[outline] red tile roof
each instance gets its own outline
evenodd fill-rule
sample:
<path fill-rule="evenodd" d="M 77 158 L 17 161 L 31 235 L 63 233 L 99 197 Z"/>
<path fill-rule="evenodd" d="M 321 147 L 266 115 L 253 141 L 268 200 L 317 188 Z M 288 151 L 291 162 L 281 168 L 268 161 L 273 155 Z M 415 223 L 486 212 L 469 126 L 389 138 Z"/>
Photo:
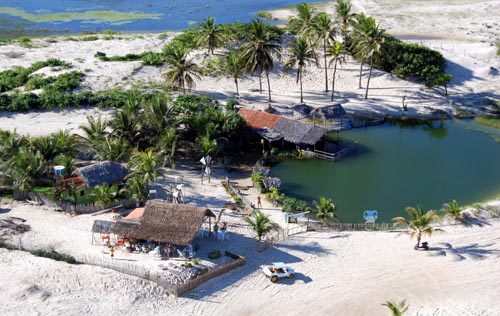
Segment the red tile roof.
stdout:
<path fill-rule="evenodd" d="M 250 127 L 258 129 L 261 128 L 272 128 L 277 122 L 281 120 L 281 116 L 264 112 L 242 108 L 238 112 L 241 117 L 245 120 Z"/>

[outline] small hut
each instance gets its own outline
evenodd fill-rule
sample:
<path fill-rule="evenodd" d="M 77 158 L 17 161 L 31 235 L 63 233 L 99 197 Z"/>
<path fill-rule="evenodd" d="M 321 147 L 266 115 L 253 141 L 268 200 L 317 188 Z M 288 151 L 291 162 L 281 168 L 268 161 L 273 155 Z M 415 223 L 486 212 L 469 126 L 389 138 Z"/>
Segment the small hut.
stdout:
<path fill-rule="evenodd" d="M 100 234 L 99 241 L 102 241 L 102 237 L 106 235 L 109 241 L 109 235 L 112 231 L 112 228 L 114 224 L 114 222 L 101 220 L 95 220 L 92 227 L 92 242 L 93 244 L 95 240 L 94 237 L 94 233 L 96 233 Z"/>
<path fill-rule="evenodd" d="M 111 184 L 123 182 L 129 171 L 127 168 L 118 163 L 111 161 L 106 161 L 98 163 L 76 169 L 72 174 L 73 176 L 81 178 L 85 183 L 88 188 L 91 189 L 99 185 L 106 184 L 111 185 Z"/>
<path fill-rule="evenodd" d="M 203 222 L 216 216 L 210 209 L 202 208 L 196 206 L 185 204 L 174 204 L 156 200 L 151 200 L 146 203 L 144 211 L 139 223 L 132 221 L 118 221 L 113 225 L 112 232 L 120 236 L 144 240 L 151 240 L 162 243 L 171 243 L 176 245 L 189 246 L 198 234 Z"/>

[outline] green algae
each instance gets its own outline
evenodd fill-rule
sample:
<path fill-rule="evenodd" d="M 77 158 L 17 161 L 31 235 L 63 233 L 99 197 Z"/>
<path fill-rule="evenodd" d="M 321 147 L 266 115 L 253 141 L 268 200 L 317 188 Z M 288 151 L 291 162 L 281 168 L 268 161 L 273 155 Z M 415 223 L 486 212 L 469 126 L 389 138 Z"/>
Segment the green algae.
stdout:
<path fill-rule="evenodd" d="M 162 14 L 129 13 L 114 11 L 97 11 L 75 12 L 71 13 L 67 12 L 36 14 L 30 13 L 20 9 L 8 7 L 0 7 L 0 14 L 6 14 L 24 19 L 31 22 L 68 22 L 76 20 L 98 21 L 119 23 L 122 22 L 128 22 L 132 20 L 145 19 L 158 19 Z"/>

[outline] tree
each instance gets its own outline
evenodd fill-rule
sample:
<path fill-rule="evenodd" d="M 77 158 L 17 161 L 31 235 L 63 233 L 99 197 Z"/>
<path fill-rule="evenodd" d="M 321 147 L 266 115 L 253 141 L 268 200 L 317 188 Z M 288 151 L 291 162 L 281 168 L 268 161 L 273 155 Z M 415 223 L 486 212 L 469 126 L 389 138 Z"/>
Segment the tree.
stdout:
<path fill-rule="evenodd" d="M 266 29 L 264 23 L 259 19 L 255 19 L 249 24 L 248 31 L 248 37 L 246 42 L 242 44 L 240 48 L 242 52 L 245 67 L 250 73 L 259 73 L 260 91 L 262 94 L 261 74 L 264 72 L 266 76 L 268 87 L 268 100 L 270 105 L 271 101 L 271 90 L 270 86 L 269 73 L 274 68 L 274 58 L 279 59 L 281 58 L 281 40 L 279 35 Z"/>
<path fill-rule="evenodd" d="M 426 83 L 426 87 L 429 88 L 430 88 L 437 85 L 443 85 L 445 90 L 445 95 L 448 95 L 447 90 L 447 85 L 449 84 L 453 77 L 453 75 L 449 74 L 439 74 L 433 79 Z"/>
<path fill-rule="evenodd" d="M 278 230 L 279 225 L 270 221 L 270 220 L 262 211 L 258 210 L 253 212 L 251 217 L 245 217 L 244 220 L 249 224 L 252 229 L 256 234 L 259 241 L 261 241 L 264 236 L 270 232 Z"/>
<path fill-rule="evenodd" d="M 180 124 L 179 111 L 173 104 L 170 97 L 162 94 L 156 96 L 151 100 L 145 103 L 144 107 L 146 119 L 143 124 L 145 129 L 144 133 L 147 133 L 147 138 L 162 135 L 164 131 L 170 128 L 176 128 Z"/>
<path fill-rule="evenodd" d="M 411 207 L 407 207 L 406 210 L 410 217 L 410 220 L 403 217 L 397 217 L 393 218 L 393 222 L 402 223 L 412 230 L 408 234 L 412 237 L 416 236 L 417 242 L 415 249 L 418 249 L 420 246 L 421 237 L 426 234 L 431 235 L 435 231 L 441 230 L 439 229 L 435 229 L 430 225 L 436 216 L 436 211 L 430 210 L 424 213 L 423 208 L 419 206 L 415 208 Z"/>
<path fill-rule="evenodd" d="M 332 200 L 324 197 L 320 197 L 319 202 L 317 201 L 313 201 L 314 207 L 315 205 L 315 209 L 314 211 L 316 216 L 323 224 L 327 224 L 328 219 L 332 218 L 333 219 L 337 219 L 339 218 L 337 214 L 335 212 L 337 208 L 336 207 L 333 203 Z"/>
<path fill-rule="evenodd" d="M 114 118 L 111 120 L 110 125 L 113 129 L 112 134 L 116 137 L 121 141 L 124 141 L 133 146 L 138 145 L 138 139 L 141 131 L 140 126 L 140 121 L 137 115 L 134 111 L 129 110 L 125 109 L 125 108 L 117 112 L 116 111 Z"/>
<path fill-rule="evenodd" d="M 119 192 L 129 198 L 134 199 L 139 202 L 144 202 L 148 195 L 148 179 L 137 174 L 128 178 L 126 182 L 125 187 Z"/>
<path fill-rule="evenodd" d="M 392 312 L 392 316 L 403 316 L 403 314 L 407 311 L 408 307 L 408 306 L 404 300 L 399 303 L 396 304 L 395 302 L 391 301 L 387 301 L 383 304 L 382 305 L 387 307 Z"/>
<path fill-rule="evenodd" d="M 224 73 L 229 76 L 234 80 L 236 87 L 236 95 L 239 96 L 238 78 L 241 79 L 243 75 L 245 67 L 243 58 L 241 53 L 236 51 L 231 51 L 226 54 L 224 62 Z"/>
<path fill-rule="evenodd" d="M 361 33 L 365 32 L 365 30 L 369 28 L 370 24 L 370 19 L 373 19 L 366 15 L 362 12 L 363 13 L 355 14 L 355 18 L 352 22 L 353 29 L 352 36 L 356 36 Z M 363 67 L 365 60 L 365 56 L 360 52 L 359 52 L 357 47 L 352 42 L 350 48 L 353 52 L 353 55 L 361 60 L 360 66 L 359 79 L 359 88 L 362 88 L 361 82 L 363 73 Z"/>
<path fill-rule="evenodd" d="M 163 133 L 155 138 L 154 142 L 158 151 L 159 156 L 163 157 L 163 165 L 165 166 L 167 161 L 172 169 L 175 165 L 173 158 L 176 150 L 179 137 L 177 133 L 177 129 L 172 127 L 168 129 Z"/>
<path fill-rule="evenodd" d="M 313 20 L 312 31 L 311 29 L 313 39 L 317 44 L 321 43 L 323 50 L 324 63 L 325 75 L 325 92 L 328 92 L 328 81 L 327 58 L 326 51 L 329 44 L 333 41 L 335 36 L 336 30 L 333 23 L 329 17 L 326 13 L 323 12 L 316 15 Z"/>
<path fill-rule="evenodd" d="M 215 19 L 212 17 L 208 17 L 200 23 L 199 33 L 198 37 L 196 41 L 197 45 L 202 47 L 207 48 L 207 52 L 213 54 L 214 50 L 219 46 L 221 42 L 221 38 L 222 30 L 221 26 L 215 24 Z"/>
<path fill-rule="evenodd" d="M 186 86 L 190 91 L 194 85 L 194 79 L 201 79 L 199 67 L 190 58 L 188 61 L 187 56 L 190 50 L 174 45 L 165 52 L 165 61 L 167 65 L 167 70 L 164 75 L 167 82 L 175 85 L 178 90 L 182 90 L 184 95 L 186 92 Z"/>
<path fill-rule="evenodd" d="M 95 199 L 95 204 L 103 206 L 108 206 L 115 202 L 116 202 L 118 195 L 118 185 L 116 184 L 109 186 L 111 185 L 105 184 L 104 184 L 96 186 L 92 191 L 91 194 Z"/>
<path fill-rule="evenodd" d="M 456 200 L 452 200 L 451 202 L 443 204 L 443 209 L 446 213 L 447 214 L 455 219 L 459 219 L 462 217 L 463 207 L 462 207 L 458 204 Z"/>
<path fill-rule="evenodd" d="M 357 52 L 357 55 L 363 59 L 369 59 L 370 65 L 369 75 L 368 77 L 365 95 L 366 100 L 368 97 L 369 85 L 372 73 L 374 62 L 380 60 L 380 56 L 384 50 L 383 46 L 385 41 L 385 30 L 381 29 L 372 17 L 368 17 L 361 28 L 356 29 L 353 35 L 353 44 Z"/>
<path fill-rule="evenodd" d="M 155 182 L 158 176 L 163 176 L 165 172 L 161 168 L 161 160 L 159 155 L 155 154 L 151 148 L 146 151 L 142 152 L 138 152 L 133 155 L 128 165 L 132 169 L 131 173 L 127 176 L 128 178 L 136 176 L 140 176 L 146 179 L 149 184 Z"/>
<path fill-rule="evenodd" d="M 300 81 L 300 102 L 303 103 L 303 95 L 302 78 L 303 72 L 306 66 L 311 63 L 317 65 L 317 61 L 315 52 L 306 39 L 302 37 L 298 37 L 293 41 L 292 46 L 289 51 L 291 56 L 285 64 L 286 67 L 291 68 L 297 66 L 297 75 L 296 82 L 299 83 Z"/>
<path fill-rule="evenodd" d="M 40 177 L 46 172 L 47 168 L 46 162 L 43 156 L 39 151 L 33 152 L 25 147 L 21 147 L 18 151 L 16 155 L 7 160 L 4 166 L 4 174 L 13 181 L 14 188 L 15 188 L 21 191 L 29 191 Z"/>
<path fill-rule="evenodd" d="M 16 133 L 16 131 L 12 132 L 0 130 L 0 161 L 5 161 L 16 155 L 20 149 L 28 146 L 29 142 L 27 138 Z"/>
<path fill-rule="evenodd" d="M 108 135 L 107 129 L 109 125 L 108 122 L 103 120 L 100 114 L 97 119 L 91 116 L 87 117 L 88 125 L 80 125 L 80 129 L 86 134 L 80 137 L 89 147 L 91 155 L 95 154 L 96 150 L 94 149 L 105 140 L 107 133 Z"/>
<path fill-rule="evenodd" d="M 303 3 L 296 5 L 297 16 L 289 20 L 289 28 L 298 34 L 306 37 L 310 31 L 313 23 L 313 18 L 314 10 L 312 6 L 308 3 Z"/>
<path fill-rule="evenodd" d="M 355 14 L 351 13 L 352 6 L 348 0 L 337 0 L 335 5 L 336 19 L 339 26 L 344 45 L 347 45 L 348 38 L 347 40 L 349 26 L 351 25 L 354 20 Z"/>
<path fill-rule="evenodd" d="M 332 45 L 329 46 L 327 51 L 327 55 L 331 58 L 329 62 L 329 67 L 333 62 L 334 68 L 334 70 L 332 78 L 332 87 L 331 100 L 332 102 L 334 98 L 335 86 L 335 79 L 337 68 L 337 64 L 341 64 L 345 62 L 346 61 L 345 57 L 346 51 L 343 43 L 334 40 Z"/>
<path fill-rule="evenodd" d="M 96 152 L 94 157 L 100 161 L 110 160 L 118 162 L 122 162 L 126 160 L 129 156 L 130 152 L 130 146 L 125 142 L 124 142 L 119 139 L 112 137 L 107 137 L 95 147 Z"/>
<path fill-rule="evenodd" d="M 65 154 L 61 154 L 55 158 L 55 162 L 59 165 L 65 166 L 64 167 L 65 173 L 65 177 L 69 176 L 75 168 L 75 159 L 71 156 Z"/>

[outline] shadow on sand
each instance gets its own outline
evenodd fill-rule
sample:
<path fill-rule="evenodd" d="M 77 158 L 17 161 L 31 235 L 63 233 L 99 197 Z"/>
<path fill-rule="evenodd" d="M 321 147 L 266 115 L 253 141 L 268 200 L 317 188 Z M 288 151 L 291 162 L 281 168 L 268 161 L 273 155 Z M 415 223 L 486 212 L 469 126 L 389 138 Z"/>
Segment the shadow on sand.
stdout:
<path fill-rule="evenodd" d="M 500 251 L 497 249 L 491 249 L 494 244 L 479 245 L 478 243 L 474 243 L 469 245 L 459 247 L 455 247 L 450 243 L 440 243 L 441 247 L 431 247 L 429 250 L 431 256 L 452 256 L 455 261 L 462 261 L 467 259 L 478 260 L 482 260 L 486 259 L 489 255 L 496 254 L 500 254 Z"/>

